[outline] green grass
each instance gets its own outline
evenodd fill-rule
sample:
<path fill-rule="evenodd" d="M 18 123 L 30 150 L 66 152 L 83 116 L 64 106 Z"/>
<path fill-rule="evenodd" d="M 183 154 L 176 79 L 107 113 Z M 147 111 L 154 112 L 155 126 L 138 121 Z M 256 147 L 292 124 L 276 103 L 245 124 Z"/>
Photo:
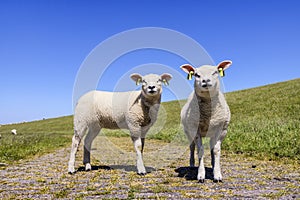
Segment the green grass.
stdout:
<path fill-rule="evenodd" d="M 227 136 L 222 145 L 223 149 L 230 152 L 237 153 L 243 153 L 262 158 L 275 159 L 279 159 L 284 157 L 296 160 L 300 160 L 300 139 L 299 135 L 300 125 L 300 79 L 288 81 L 246 90 L 227 93 L 226 98 L 231 109 L 232 117 Z M 8 163 L 29 157 L 38 154 L 42 154 L 67 145 L 70 145 L 73 132 L 72 116 L 11 125 L 5 125 L 0 128 L 0 133 L 3 137 L 0 140 L 0 162 Z M 162 102 L 159 117 L 157 121 L 158 125 L 154 127 L 147 136 L 147 138 L 162 140 L 166 142 L 177 141 L 187 141 L 180 125 L 180 114 L 181 106 L 185 101 Z M 116 130 L 102 130 L 106 136 L 129 137 L 127 132 Z M 18 135 L 14 136 L 10 134 L 10 129 L 17 129 Z"/>
<path fill-rule="evenodd" d="M 226 95 L 226 97 L 232 113 L 232 118 L 227 137 L 225 140 L 223 145 L 224 149 L 234 152 L 238 152 L 245 153 L 259 157 L 277 158 L 285 157 L 300 160 L 300 139 L 299 135 L 300 125 L 300 79 L 274 84 L 247 90 L 233 92 Z"/>
<path fill-rule="evenodd" d="M 34 155 L 46 153 L 61 147 L 63 147 L 71 142 L 71 138 L 73 133 L 72 129 L 73 125 L 72 121 L 73 117 L 69 116 L 68 117 L 64 117 L 31 122 L 25 123 L 6 125 L 1 126 L 0 131 L 2 137 L 0 140 L 0 162 L 8 163 L 19 160 L 27 158 Z M 12 135 L 11 132 L 12 128 L 17 130 L 17 135 Z"/>

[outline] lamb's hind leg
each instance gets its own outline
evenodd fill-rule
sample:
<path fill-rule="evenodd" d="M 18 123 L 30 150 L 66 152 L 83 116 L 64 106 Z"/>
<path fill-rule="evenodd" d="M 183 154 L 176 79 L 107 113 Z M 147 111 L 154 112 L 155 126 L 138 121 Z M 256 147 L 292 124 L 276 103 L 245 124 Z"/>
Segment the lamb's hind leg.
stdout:
<path fill-rule="evenodd" d="M 95 126 L 90 126 L 89 129 L 88 133 L 85 138 L 84 143 L 84 152 L 83 163 L 85 166 L 85 170 L 87 171 L 91 170 L 90 157 L 91 151 L 91 147 L 92 143 L 95 138 L 99 133 L 101 129 L 99 125 L 97 124 L 93 125 Z"/>
<path fill-rule="evenodd" d="M 71 174 L 75 173 L 75 162 L 76 154 L 78 150 L 79 145 L 84 134 L 85 134 L 86 128 L 83 126 L 82 128 L 78 129 L 77 130 L 75 126 L 74 134 L 72 140 L 72 144 L 71 148 L 70 157 L 68 165 L 68 172 Z M 79 130 L 81 131 L 78 131 Z"/>
<path fill-rule="evenodd" d="M 215 137 L 214 139 L 213 136 L 210 140 L 210 146 L 211 160 L 211 164 L 213 169 L 214 169 L 215 161 L 214 147 L 216 143 Z"/>
<path fill-rule="evenodd" d="M 196 130 L 190 130 L 185 128 L 184 131 L 190 143 L 190 147 L 189 145 L 190 151 L 190 158 L 189 163 L 190 161 L 190 167 L 194 167 L 195 165 L 195 149 L 196 135 L 193 133 L 196 133 Z"/>
<path fill-rule="evenodd" d="M 195 154 L 194 156 L 195 148 L 195 141 L 192 141 L 190 145 L 190 167 L 194 167 L 195 165 Z"/>
<path fill-rule="evenodd" d="M 143 155 L 144 146 L 145 142 L 145 138 L 141 138 L 141 152 Z"/>

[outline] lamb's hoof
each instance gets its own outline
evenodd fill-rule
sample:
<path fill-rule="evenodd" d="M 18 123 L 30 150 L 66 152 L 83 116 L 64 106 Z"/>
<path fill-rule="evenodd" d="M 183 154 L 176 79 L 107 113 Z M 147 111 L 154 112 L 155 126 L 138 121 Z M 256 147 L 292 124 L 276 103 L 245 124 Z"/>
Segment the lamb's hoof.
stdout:
<path fill-rule="evenodd" d="M 144 176 L 148 173 L 145 172 L 141 172 L 143 173 L 136 173 L 141 176 Z"/>
<path fill-rule="evenodd" d="M 222 183 L 222 179 L 214 179 L 213 182 L 216 183 Z"/>
<path fill-rule="evenodd" d="M 85 171 L 91 171 L 92 168 L 90 164 L 88 162 L 85 166 Z"/>
<path fill-rule="evenodd" d="M 205 179 L 199 179 L 198 182 L 200 183 L 204 183 Z"/>
<path fill-rule="evenodd" d="M 68 174 L 75 174 L 75 168 L 70 166 L 68 168 Z"/>

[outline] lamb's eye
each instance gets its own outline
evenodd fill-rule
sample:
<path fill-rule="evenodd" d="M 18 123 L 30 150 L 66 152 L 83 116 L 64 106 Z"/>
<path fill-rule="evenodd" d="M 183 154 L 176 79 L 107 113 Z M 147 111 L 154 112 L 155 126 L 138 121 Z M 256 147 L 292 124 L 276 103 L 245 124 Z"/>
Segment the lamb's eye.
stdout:
<path fill-rule="evenodd" d="M 195 77 L 200 78 L 200 75 L 196 73 L 195 76 Z"/>
<path fill-rule="evenodd" d="M 146 85 L 147 83 L 144 79 L 142 82 L 143 85 Z"/>
<path fill-rule="evenodd" d="M 218 73 L 218 71 L 216 71 L 211 75 L 217 75 Z"/>
<path fill-rule="evenodd" d="M 161 83 L 162 81 L 163 80 L 158 80 L 157 83 Z"/>

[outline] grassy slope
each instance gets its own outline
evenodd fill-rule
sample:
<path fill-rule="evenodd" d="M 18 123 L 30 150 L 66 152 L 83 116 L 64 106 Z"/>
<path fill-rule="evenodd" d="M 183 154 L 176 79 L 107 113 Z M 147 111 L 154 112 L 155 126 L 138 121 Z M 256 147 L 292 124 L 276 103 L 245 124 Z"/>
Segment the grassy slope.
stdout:
<path fill-rule="evenodd" d="M 73 129 L 72 121 L 73 117 L 69 116 L 67 117 L 63 117 L 25 123 L 6 125 L 1 126 L 0 131 L 2 137 L 0 140 L 0 162 L 9 162 L 15 161 L 39 154 L 45 153 L 58 148 L 64 146 L 71 141 L 71 137 L 73 133 L 72 129 Z M 15 136 L 9 132 L 13 129 L 17 129 L 17 135 Z"/>
<path fill-rule="evenodd" d="M 229 93 L 226 97 L 232 112 L 232 122 L 230 125 L 229 133 L 224 144 L 225 149 L 237 152 L 245 152 L 259 156 L 278 157 L 288 157 L 300 160 L 300 142 L 299 137 L 300 123 L 300 79 L 269 85 L 257 88 Z"/>
<path fill-rule="evenodd" d="M 300 79 L 274 84 L 252 89 L 234 92 L 225 94 L 232 113 L 232 118 L 228 134 L 223 144 L 223 149 L 237 153 L 246 153 L 254 156 L 271 158 L 290 157 L 290 158 L 300 160 L 300 142 L 299 137 L 300 123 Z M 72 129 L 72 116 L 26 123 L 2 126 L 0 129 L 2 136 L 0 140 L 0 162 L 8 162 L 22 159 L 30 156 L 47 152 L 71 143 Z M 164 140 L 168 142 L 174 140 L 186 140 L 179 123 L 180 115 L 180 104 L 184 101 L 175 101 L 162 103 L 161 115 L 157 122 L 163 124 L 164 128 L 157 133 L 149 133 L 148 138 Z M 127 136 L 125 132 L 104 130 L 105 135 L 118 136 Z M 17 129 L 18 135 L 14 136 L 10 134 L 10 130 L 14 128 Z M 166 115 L 166 121 L 164 121 L 164 112 Z"/>

